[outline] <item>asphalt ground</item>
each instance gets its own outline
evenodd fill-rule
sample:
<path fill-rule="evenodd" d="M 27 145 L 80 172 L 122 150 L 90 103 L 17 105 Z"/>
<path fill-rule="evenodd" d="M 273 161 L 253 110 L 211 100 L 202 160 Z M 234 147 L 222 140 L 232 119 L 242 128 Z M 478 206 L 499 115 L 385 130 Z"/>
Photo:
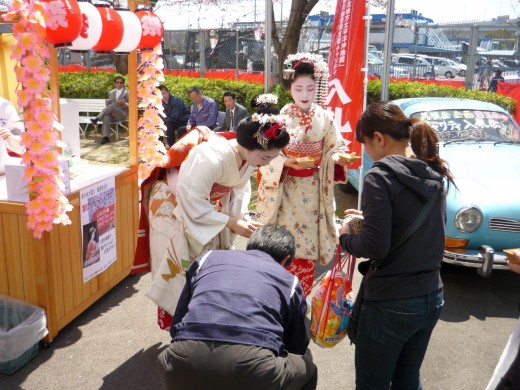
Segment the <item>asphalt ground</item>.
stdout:
<path fill-rule="evenodd" d="M 156 326 L 156 308 L 145 295 L 150 279 L 150 273 L 127 278 L 109 292 L 60 332 L 47 349 L 40 348 L 38 356 L 10 377 L 0 374 L 0 390 L 20 389 L 43 390 L 76 389 L 88 390 L 93 389 L 161 389 L 155 361 L 156 357 L 169 344 L 169 335 Z M 440 320 L 434 331 L 421 372 L 424 389 L 446 390 L 453 389 L 485 389 L 497 361 L 519 315 L 520 276 L 507 271 L 494 272 L 489 279 L 480 278 L 474 270 L 453 266 L 443 266 L 442 275 L 445 286 L 445 306 Z M 354 389 L 354 348 L 346 339 L 332 349 L 323 349 L 311 342 L 309 351 L 319 370 L 318 389 Z M 318 267 L 316 284 L 326 272 L 327 267 Z M 354 290 L 358 286 L 360 275 L 356 273 L 354 280 Z M 237 247 L 243 247 L 243 241 Z"/>

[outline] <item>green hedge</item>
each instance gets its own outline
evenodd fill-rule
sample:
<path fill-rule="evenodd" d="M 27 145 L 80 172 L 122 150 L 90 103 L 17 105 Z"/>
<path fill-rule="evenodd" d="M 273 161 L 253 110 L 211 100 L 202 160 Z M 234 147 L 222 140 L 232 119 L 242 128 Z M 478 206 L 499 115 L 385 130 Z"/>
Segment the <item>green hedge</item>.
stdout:
<path fill-rule="evenodd" d="M 263 86 L 259 84 L 239 81 L 212 79 L 192 78 L 173 76 L 165 76 L 165 84 L 173 95 L 183 99 L 190 107 L 191 103 L 188 97 L 187 91 L 192 86 L 199 86 L 203 91 L 204 95 L 214 99 L 219 104 L 219 110 L 225 110 L 222 97 L 225 92 L 229 91 L 235 93 L 238 102 L 251 111 L 250 102 L 253 97 L 258 94 L 263 93 Z M 60 73 L 59 77 L 60 87 L 60 96 L 66 98 L 106 98 L 109 92 L 113 87 L 113 80 L 116 74 L 112 73 L 107 73 L 97 72 L 95 73 Z M 127 84 L 127 76 L 122 76 L 125 80 L 125 84 Z"/>
<path fill-rule="evenodd" d="M 165 76 L 165 84 L 173 95 L 180 97 L 189 105 L 191 105 L 187 95 L 188 88 L 195 85 L 200 87 L 206 96 L 214 99 L 219 105 L 219 110 L 225 110 L 222 99 L 223 92 L 229 91 L 236 94 L 238 102 L 242 104 L 251 112 L 250 101 L 256 95 L 263 92 L 263 86 L 259 84 L 239 81 L 169 76 Z M 502 107 L 511 113 L 516 113 L 516 100 L 497 94 L 438 85 L 406 82 L 389 82 L 389 100 L 414 97 L 454 97 L 472 99 L 494 103 Z M 106 98 L 109 90 L 113 88 L 113 79 L 117 74 L 97 72 L 95 73 L 60 73 L 59 77 L 60 83 L 60 96 L 67 98 Z M 368 80 L 367 99 L 368 104 L 380 100 L 381 80 Z M 291 101 L 290 93 L 279 84 L 271 87 L 271 92 L 278 96 L 280 108 Z"/>

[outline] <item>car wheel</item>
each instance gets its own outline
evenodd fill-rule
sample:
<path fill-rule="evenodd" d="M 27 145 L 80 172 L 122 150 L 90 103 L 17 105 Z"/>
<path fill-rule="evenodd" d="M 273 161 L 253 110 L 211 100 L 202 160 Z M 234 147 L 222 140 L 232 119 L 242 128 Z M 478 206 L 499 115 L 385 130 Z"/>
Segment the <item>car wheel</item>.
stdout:
<path fill-rule="evenodd" d="M 453 78 L 454 76 L 452 72 L 451 71 L 447 71 L 445 74 L 445 77 L 448 78 Z"/>
<path fill-rule="evenodd" d="M 459 72 L 459 76 L 464 77 L 466 76 L 466 71 L 464 70 L 460 70 Z"/>

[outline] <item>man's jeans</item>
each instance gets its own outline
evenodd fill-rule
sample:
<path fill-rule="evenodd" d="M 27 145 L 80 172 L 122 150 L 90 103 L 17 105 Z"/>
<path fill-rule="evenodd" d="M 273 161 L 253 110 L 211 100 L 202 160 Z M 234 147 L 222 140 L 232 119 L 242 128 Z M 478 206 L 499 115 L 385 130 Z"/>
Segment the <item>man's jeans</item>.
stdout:
<path fill-rule="evenodd" d="M 443 296 L 442 289 L 428 295 L 402 299 L 382 301 L 364 301 L 360 310 L 355 351 L 356 383 L 356 390 L 363 390 L 368 389 L 418 390 L 422 389 L 420 381 L 420 368 L 433 330 L 441 314 L 443 303 Z"/>

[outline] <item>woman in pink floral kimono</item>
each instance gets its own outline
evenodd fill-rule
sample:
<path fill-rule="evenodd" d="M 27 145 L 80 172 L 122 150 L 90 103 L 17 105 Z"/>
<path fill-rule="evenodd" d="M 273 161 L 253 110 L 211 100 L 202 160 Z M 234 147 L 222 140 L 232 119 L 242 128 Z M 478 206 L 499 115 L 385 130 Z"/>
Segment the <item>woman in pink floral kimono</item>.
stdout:
<path fill-rule="evenodd" d="M 286 127 L 291 139 L 283 154 L 274 159 L 270 165 L 260 168 L 261 178 L 259 182 L 257 208 L 257 221 L 264 223 L 275 223 L 283 225 L 292 232 L 296 240 L 296 257 L 288 270 L 298 277 L 306 295 L 310 294 L 314 278 L 316 261 L 326 264 L 331 260 L 338 242 L 338 236 L 335 220 L 334 182 L 345 182 L 346 178 L 345 166 L 347 161 L 342 155 L 345 149 L 344 141 L 330 113 L 314 102 L 322 103 L 324 99 L 321 92 L 326 92 L 328 73 L 327 65 L 320 55 L 316 55 L 299 53 L 288 57 L 285 63 L 284 83 L 290 90 L 294 102 L 285 106 L 281 112 L 286 121 Z"/>

